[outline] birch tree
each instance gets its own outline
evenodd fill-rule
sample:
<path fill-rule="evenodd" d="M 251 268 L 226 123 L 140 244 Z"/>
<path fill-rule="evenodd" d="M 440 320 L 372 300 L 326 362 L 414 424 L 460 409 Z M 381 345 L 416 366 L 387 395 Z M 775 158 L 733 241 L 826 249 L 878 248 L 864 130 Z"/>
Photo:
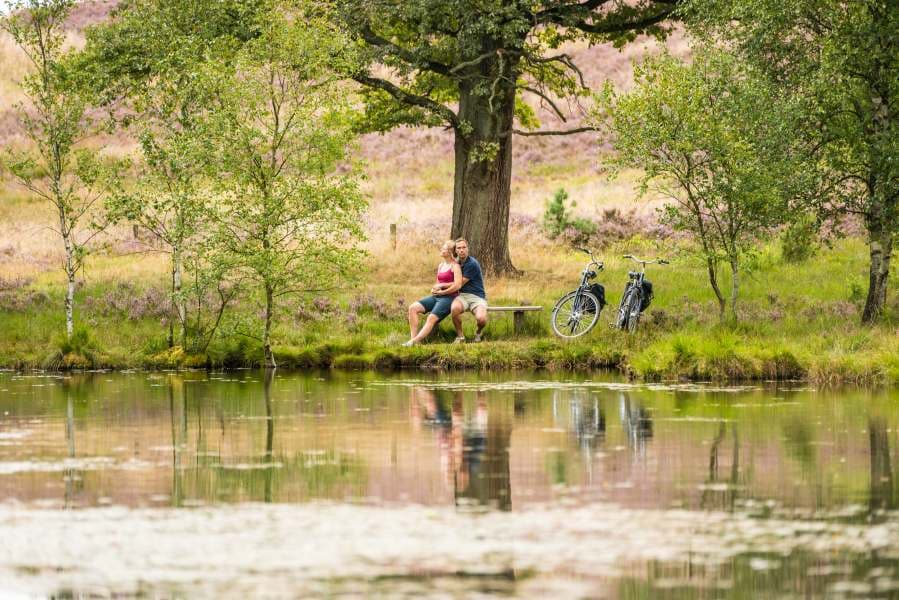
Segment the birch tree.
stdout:
<path fill-rule="evenodd" d="M 719 42 L 730 45 L 740 56 L 766 73 L 784 97 L 794 97 L 805 104 L 806 123 L 801 133 L 822 183 L 821 192 L 808 197 L 798 210 L 816 211 L 821 219 L 844 214 L 859 216 L 866 229 L 869 246 L 869 284 L 861 321 L 868 324 L 877 321 L 885 309 L 892 254 L 899 230 L 899 53 L 899 0 L 690 0 L 684 9 L 690 24 L 699 35 L 714 35 Z"/>
<path fill-rule="evenodd" d="M 263 310 L 258 330 L 267 369 L 277 366 L 271 339 L 279 302 L 286 295 L 330 290 L 345 276 L 355 273 L 360 255 L 354 244 L 363 237 L 361 225 L 365 204 L 358 189 L 355 172 L 347 165 L 347 150 L 352 138 L 349 93 L 334 72 L 344 58 L 346 43 L 326 22 L 314 17 L 291 15 L 291 19 L 274 17 L 257 39 L 247 43 L 232 69 L 214 69 L 218 89 L 207 131 L 217 198 L 211 216 L 215 223 L 214 241 L 224 261 L 258 285 Z"/>
<path fill-rule="evenodd" d="M 88 30 L 85 49 L 77 56 L 77 67 L 88 89 L 108 108 L 114 123 L 136 135 L 142 155 L 127 194 L 117 196 L 114 208 L 116 217 L 125 217 L 149 231 L 156 247 L 169 255 L 169 283 L 173 313 L 169 321 L 169 347 L 175 344 L 174 326 L 177 322 L 181 346 L 206 346 L 209 336 L 200 330 L 207 285 L 197 286 L 200 281 L 218 288 L 219 301 L 224 302 L 233 290 L 223 292 L 222 281 L 215 281 L 220 270 L 205 268 L 203 273 L 184 273 L 187 263 L 199 268 L 207 262 L 195 253 L 208 231 L 203 227 L 206 195 L 203 190 L 204 167 L 208 154 L 197 131 L 212 99 L 200 73 L 208 59 L 225 65 L 245 42 L 253 37 L 256 25 L 264 20 L 263 3 L 247 3 L 234 0 L 135 0 L 121 6 L 108 21 Z M 195 309 L 199 314 L 190 314 L 191 296 L 200 293 Z M 183 283 L 189 275 L 194 285 Z"/>
<path fill-rule="evenodd" d="M 736 320 L 742 258 L 775 226 L 782 222 L 786 202 L 795 189 L 801 189 L 801 170 L 793 148 L 791 105 L 779 101 L 774 89 L 764 80 L 745 68 L 734 56 L 714 50 L 696 49 L 691 66 L 667 55 L 650 59 L 635 68 L 635 89 L 620 95 L 608 87 L 600 104 L 605 112 L 599 120 L 605 122 L 617 153 L 614 162 L 619 166 L 643 169 L 642 191 L 652 188 L 669 199 L 662 216 L 676 228 L 688 232 L 697 243 L 723 320 L 729 302 L 732 317 Z M 722 263 L 729 267 L 731 287 L 728 299 L 722 289 L 719 268 Z"/>
<path fill-rule="evenodd" d="M 73 0 L 29 0 L 12 5 L 9 16 L 0 24 L 23 52 L 31 67 L 21 84 L 27 100 L 16 107 L 22 129 L 29 147 L 7 151 L 4 162 L 15 180 L 36 196 L 46 201 L 53 207 L 56 217 L 53 229 L 59 236 L 64 249 L 63 269 L 66 275 L 65 312 L 67 337 L 71 338 L 74 328 L 74 299 L 77 275 L 83 265 L 92 240 L 107 225 L 99 209 L 108 190 L 109 172 L 94 152 L 78 146 L 89 131 L 90 123 L 86 115 L 88 105 L 66 63 L 69 53 L 65 48 L 65 21 L 73 5 Z"/>

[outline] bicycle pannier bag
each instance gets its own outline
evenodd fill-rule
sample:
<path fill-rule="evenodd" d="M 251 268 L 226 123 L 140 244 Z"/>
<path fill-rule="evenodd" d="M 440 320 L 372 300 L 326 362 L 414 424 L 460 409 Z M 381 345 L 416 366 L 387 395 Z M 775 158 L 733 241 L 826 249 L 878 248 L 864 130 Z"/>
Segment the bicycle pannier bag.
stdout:
<path fill-rule="evenodd" d="M 643 292 L 641 306 L 640 310 L 641 312 L 645 311 L 650 304 L 654 296 L 653 291 L 653 287 L 650 281 L 644 279 L 643 284 L 642 282 Z"/>
<path fill-rule="evenodd" d="M 599 302 L 599 307 L 601 311 L 607 303 L 605 297 L 605 291 L 604 286 L 598 283 L 594 283 L 589 286 L 588 291 L 595 295 Z"/>

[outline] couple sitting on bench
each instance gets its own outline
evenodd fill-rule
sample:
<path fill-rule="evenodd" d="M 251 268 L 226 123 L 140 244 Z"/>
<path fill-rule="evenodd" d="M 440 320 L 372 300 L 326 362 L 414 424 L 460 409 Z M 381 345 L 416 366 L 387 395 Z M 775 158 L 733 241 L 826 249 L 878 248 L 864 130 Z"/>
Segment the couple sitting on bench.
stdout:
<path fill-rule="evenodd" d="M 448 241 L 443 244 L 440 251 L 442 261 L 438 266 L 436 284 L 431 288 L 431 295 L 409 305 L 408 316 L 410 328 L 410 339 L 402 345 L 409 346 L 417 344 L 426 338 L 443 318 L 451 314 L 456 333 L 455 343 L 461 343 L 466 341 L 462 328 L 461 315 L 468 310 L 474 314 L 477 324 L 477 329 L 473 342 L 481 342 L 482 332 L 487 323 L 487 304 L 481 267 L 477 260 L 470 255 L 467 240 L 459 239 L 455 241 Z M 419 330 L 420 315 L 430 312 L 423 327 Z"/>

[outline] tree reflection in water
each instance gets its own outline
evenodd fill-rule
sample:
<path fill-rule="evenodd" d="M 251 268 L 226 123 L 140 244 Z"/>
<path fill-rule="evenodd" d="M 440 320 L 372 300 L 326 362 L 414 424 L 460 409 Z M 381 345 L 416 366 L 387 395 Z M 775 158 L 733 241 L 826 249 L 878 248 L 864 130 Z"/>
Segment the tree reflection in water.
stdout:
<path fill-rule="evenodd" d="M 66 390 L 66 429 L 65 427 L 68 454 L 69 459 L 75 459 L 75 439 L 73 398 L 69 390 Z M 76 479 L 80 479 L 80 473 L 72 467 L 68 467 L 63 470 L 65 489 L 64 504 L 65 508 L 71 508 L 74 494 L 74 487 Z"/>
<path fill-rule="evenodd" d="M 718 425 L 717 432 L 710 445 L 709 458 L 708 476 L 702 488 L 700 507 L 708 510 L 712 509 L 734 511 L 737 499 L 740 464 L 739 459 L 739 440 L 736 423 L 731 423 L 732 445 L 730 471 L 727 479 L 722 479 L 719 474 L 720 451 L 726 437 L 727 423 L 722 419 Z"/>
<path fill-rule="evenodd" d="M 889 442 L 889 432 L 886 420 L 881 417 L 869 417 L 868 425 L 870 449 L 870 492 L 869 507 L 872 513 L 893 509 L 897 508 L 897 496 L 894 485 Z"/>
<path fill-rule="evenodd" d="M 441 467 L 446 484 L 453 492 L 456 506 L 474 504 L 509 511 L 512 507 L 509 451 L 514 413 L 514 402 L 508 407 L 499 402 L 490 407 L 485 391 L 478 391 L 474 405 L 466 408 L 463 391 L 435 390 L 417 386 L 411 388 L 410 415 L 414 428 L 419 428 L 423 422 L 435 429 L 440 452 Z"/>
<path fill-rule="evenodd" d="M 66 402 L 65 433 L 67 456 L 70 462 L 63 470 L 64 486 L 64 508 L 74 508 L 78 503 L 75 497 L 85 491 L 84 469 L 78 467 L 76 459 L 76 437 L 75 414 L 76 403 L 79 407 L 82 412 L 87 403 L 94 385 L 93 374 L 71 374 L 61 379 L 61 386 Z"/>
<path fill-rule="evenodd" d="M 272 410 L 271 389 L 275 374 L 275 369 L 266 369 L 264 374 L 263 389 L 266 417 L 266 440 L 263 469 L 264 479 L 264 500 L 267 504 L 272 502 L 272 492 L 273 478 L 275 466 L 273 458 L 274 419 Z"/>
<path fill-rule="evenodd" d="M 235 398 L 211 397 L 192 392 L 188 400 L 188 383 L 203 381 L 184 374 L 171 375 L 168 380 L 169 409 L 172 446 L 172 478 L 171 501 L 176 507 L 187 504 L 245 501 L 279 502 L 348 496 L 363 497 L 367 474 L 364 462 L 358 455 L 330 447 L 320 448 L 299 447 L 288 453 L 275 451 L 276 423 L 273 394 L 276 372 L 271 370 L 246 388 L 248 395 Z M 206 440 L 207 420 L 218 424 L 220 436 Z M 204 404 L 213 403 L 212 410 L 204 410 Z M 195 404 L 196 413 L 188 409 Z"/>

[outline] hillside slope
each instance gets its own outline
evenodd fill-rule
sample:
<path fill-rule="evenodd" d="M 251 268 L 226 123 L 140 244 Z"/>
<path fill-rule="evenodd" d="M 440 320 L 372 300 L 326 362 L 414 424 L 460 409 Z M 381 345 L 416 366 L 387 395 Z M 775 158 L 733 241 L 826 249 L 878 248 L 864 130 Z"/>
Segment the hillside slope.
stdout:
<path fill-rule="evenodd" d="M 401 236 L 438 240 L 448 233 L 452 203 L 453 143 L 452 133 L 438 128 L 424 129 L 401 128 L 385 134 L 371 134 L 361 137 L 357 155 L 364 163 L 367 176 L 365 188 L 372 205 L 367 226 L 373 247 L 385 244 L 389 223 L 397 223 Z M 637 203 L 632 178 L 625 177 L 610 183 L 604 173 L 602 144 L 597 135 L 587 133 L 571 136 L 549 137 L 517 137 L 514 143 L 512 218 L 513 226 L 532 223 L 542 212 L 545 200 L 559 187 L 565 187 L 578 202 L 578 212 L 597 219 L 609 207 L 629 210 L 638 206 L 643 213 L 652 203 Z M 631 80 L 631 63 L 648 53 L 660 51 L 661 45 L 652 40 L 641 39 L 620 51 L 608 46 L 572 46 L 565 49 L 582 69 L 588 85 L 597 90 L 607 79 L 625 88 Z M 8 206 L 0 215 L 15 217 L 13 224 L 5 217 L 0 224 L 0 238 L 9 253 L 26 252 L 42 263 L 57 253 L 52 234 L 42 227 L 47 217 L 40 208 L 16 215 L 14 207 Z M 11 106 L 23 99 L 17 84 L 28 68 L 23 56 L 7 37 L 0 37 L 0 145 L 14 144 L 23 141 Z M 77 46 L 83 41 L 82 29 L 108 17 L 117 0 L 100 0 L 80 4 L 71 17 L 70 43 Z M 564 122 L 530 98 L 545 129 L 563 129 L 583 125 L 587 106 L 563 102 L 571 118 Z M 112 137 L 99 137 L 91 142 L 114 154 L 134 152 L 133 140 L 122 132 Z M 668 49 L 678 55 L 684 55 L 689 51 L 683 34 L 676 32 L 667 42 Z M 7 185 L 7 194 L 18 194 L 14 187 Z"/>

